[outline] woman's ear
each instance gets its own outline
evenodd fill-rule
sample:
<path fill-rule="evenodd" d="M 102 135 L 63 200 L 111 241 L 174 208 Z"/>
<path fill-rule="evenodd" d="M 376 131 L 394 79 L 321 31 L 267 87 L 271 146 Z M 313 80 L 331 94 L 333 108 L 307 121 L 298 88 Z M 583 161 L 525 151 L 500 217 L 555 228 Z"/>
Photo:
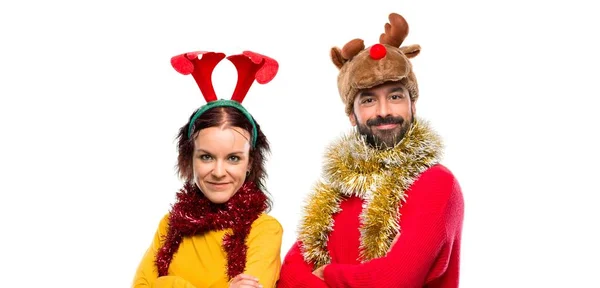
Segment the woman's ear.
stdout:
<path fill-rule="evenodd" d="M 253 159 L 250 155 L 248 163 L 248 169 L 247 167 L 248 173 L 251 169 L 253 164 Z"/>

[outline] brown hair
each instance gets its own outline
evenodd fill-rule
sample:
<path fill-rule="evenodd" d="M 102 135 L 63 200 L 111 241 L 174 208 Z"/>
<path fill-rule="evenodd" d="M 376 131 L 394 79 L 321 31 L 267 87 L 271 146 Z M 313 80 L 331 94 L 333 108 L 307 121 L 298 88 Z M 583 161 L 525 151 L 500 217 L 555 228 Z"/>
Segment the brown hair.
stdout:
<path fill-rule="evenodd" d="M 205 128 L 226 126 L 243 128 L 252 136 L 252 124 L 246 116 L 239 110 L 233 107 L 216 107 L 208 110 L 195 120 L 193 124 L 192 138 L 188 138 L 188 130 L 191 119 L 198 110 L 194 111 L 185 125 L 180 128 L 177 138 L 178 142 L 178 159 L 177 168 L 178 176 L 184 181 L 189 182 L 193 181 L 193 169 L 192 164 L 194 148 L 194 139 L 197 135 L 197 132 Z M 250 159 L 250 172 L 245 181 L 253 182 L 263 193 L 266 193 L 265 182 L 267 175 L 265 168 L 266 155 L 270 152 L 270 147 L 267 139 L 260 128 L 260 125 L 253 119 L 257 129 L 257 137 L 255 147 L 250 147 L 249 155 Z M 268 198 L 267 205 L 270 210 L 272 203 Z M 248 140 L 252 143 L 252 138 Z"/>

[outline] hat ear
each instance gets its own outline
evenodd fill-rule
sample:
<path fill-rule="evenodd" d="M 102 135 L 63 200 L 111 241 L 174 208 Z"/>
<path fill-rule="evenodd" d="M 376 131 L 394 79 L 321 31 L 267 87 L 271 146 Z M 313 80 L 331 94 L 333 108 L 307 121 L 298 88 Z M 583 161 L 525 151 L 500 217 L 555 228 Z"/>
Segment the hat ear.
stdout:
<path fill-rule="evenodd" d="M 412 44 L 414 45 L 409 45 L 401 47 L 400 48 L 400 49 L 404 55 L 408 58 L 413 58 L 417 56 L 420 53 L 421 49 L 420 45 L 416 44 Z"/>
<path fill-rule="evenodd" d="M 338 69 L 342 69 L 341 68 L 347 60 L 342 57 L 341 54 L 341 49 L 340 49 L 337 47 L 333 47 L 332 49 L 331 47 L 330 55 L 332 62 Z"/>
<path fill-rule="evenodd" d="M 365 48 L 364 41 L 361 39 L 357 38 L 348 42 L 340 49 L 336 47 L 331 49 L 331 58 L 334 65 L 340 69 L 346 62 L 350 60 Z"/>

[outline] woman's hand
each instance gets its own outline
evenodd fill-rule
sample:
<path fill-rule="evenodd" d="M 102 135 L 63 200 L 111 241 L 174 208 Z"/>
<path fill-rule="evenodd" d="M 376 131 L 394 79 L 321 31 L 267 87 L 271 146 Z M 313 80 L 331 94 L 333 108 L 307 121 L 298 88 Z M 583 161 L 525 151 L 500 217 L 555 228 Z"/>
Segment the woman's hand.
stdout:
<path fill-rule="evenodd" d="M 239 274 L 230 281 L 230 283 L 229 287 L 232 288 L 262 288 L 263 286 L 259 283 L 257 278 L 252 276 L 243 274 Z"/>

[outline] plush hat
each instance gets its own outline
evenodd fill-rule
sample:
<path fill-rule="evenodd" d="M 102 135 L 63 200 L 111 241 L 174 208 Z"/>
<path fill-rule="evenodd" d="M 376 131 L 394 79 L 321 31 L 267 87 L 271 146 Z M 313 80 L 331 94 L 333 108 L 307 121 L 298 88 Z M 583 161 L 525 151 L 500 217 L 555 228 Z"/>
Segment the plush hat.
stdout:
<path fill-rule="evenodd" d="M 344 45 L 342 49 L 334 46 L 331 50 L 331 59 L 333 63 L 339 70 L 338 81 L 338 88 L 341 99 L 345 105 L 345 111 L 348 116 L 352 113 L 355 96 L 360 89 L 370 88 L 389 81 L 401 81 L 407 88 L 413 101 L 418 98 L 418 88 L 417 81 L 412 69 L 412 65 L 409 59 L 417 56 L 420 52 L 421 47 L 417 44 L 401 46 L 409 31 L 408 22 L 400 15 L 392 12 L 389 16 L 389 23 L 384 24 L 384 33 L 380 34 L 379 43 L 366 48 L 362 39 L 356 38 Z"/>
<path fill-rule="evenodd" d="M 248 112 L 241 104 L 255 79 L 260 84 L 265 84 L 271 81 L 277 73 L 279 65 L 277 61 L 264 55 L 250 51 L 245 51 L 241 54 L 232 55 L 227 57 L 234 65 L 238 74 L 238 80 L 231 99 L 218 99 L 215 92 L 212 82 L 212 73 L 217 64 L 226 57 L 224 53 L 216 52 L 196 51 L 177 55 L 171 58 L 172 67 L 178 72 L 184 75 L 191 74 L 199 87 L 203 96 L 207 103 L 204 105 L 193 115 L 188 128 L 188 138 L 191 138 L 194 123 L 197 118 L 209 109 L 216 107 L 233 107 L 238 109 L 246 116 L 253 126 L 252 137 L 252 146 L 256 146 L 257 132 L 257 128 L 252 116 Z"/>

